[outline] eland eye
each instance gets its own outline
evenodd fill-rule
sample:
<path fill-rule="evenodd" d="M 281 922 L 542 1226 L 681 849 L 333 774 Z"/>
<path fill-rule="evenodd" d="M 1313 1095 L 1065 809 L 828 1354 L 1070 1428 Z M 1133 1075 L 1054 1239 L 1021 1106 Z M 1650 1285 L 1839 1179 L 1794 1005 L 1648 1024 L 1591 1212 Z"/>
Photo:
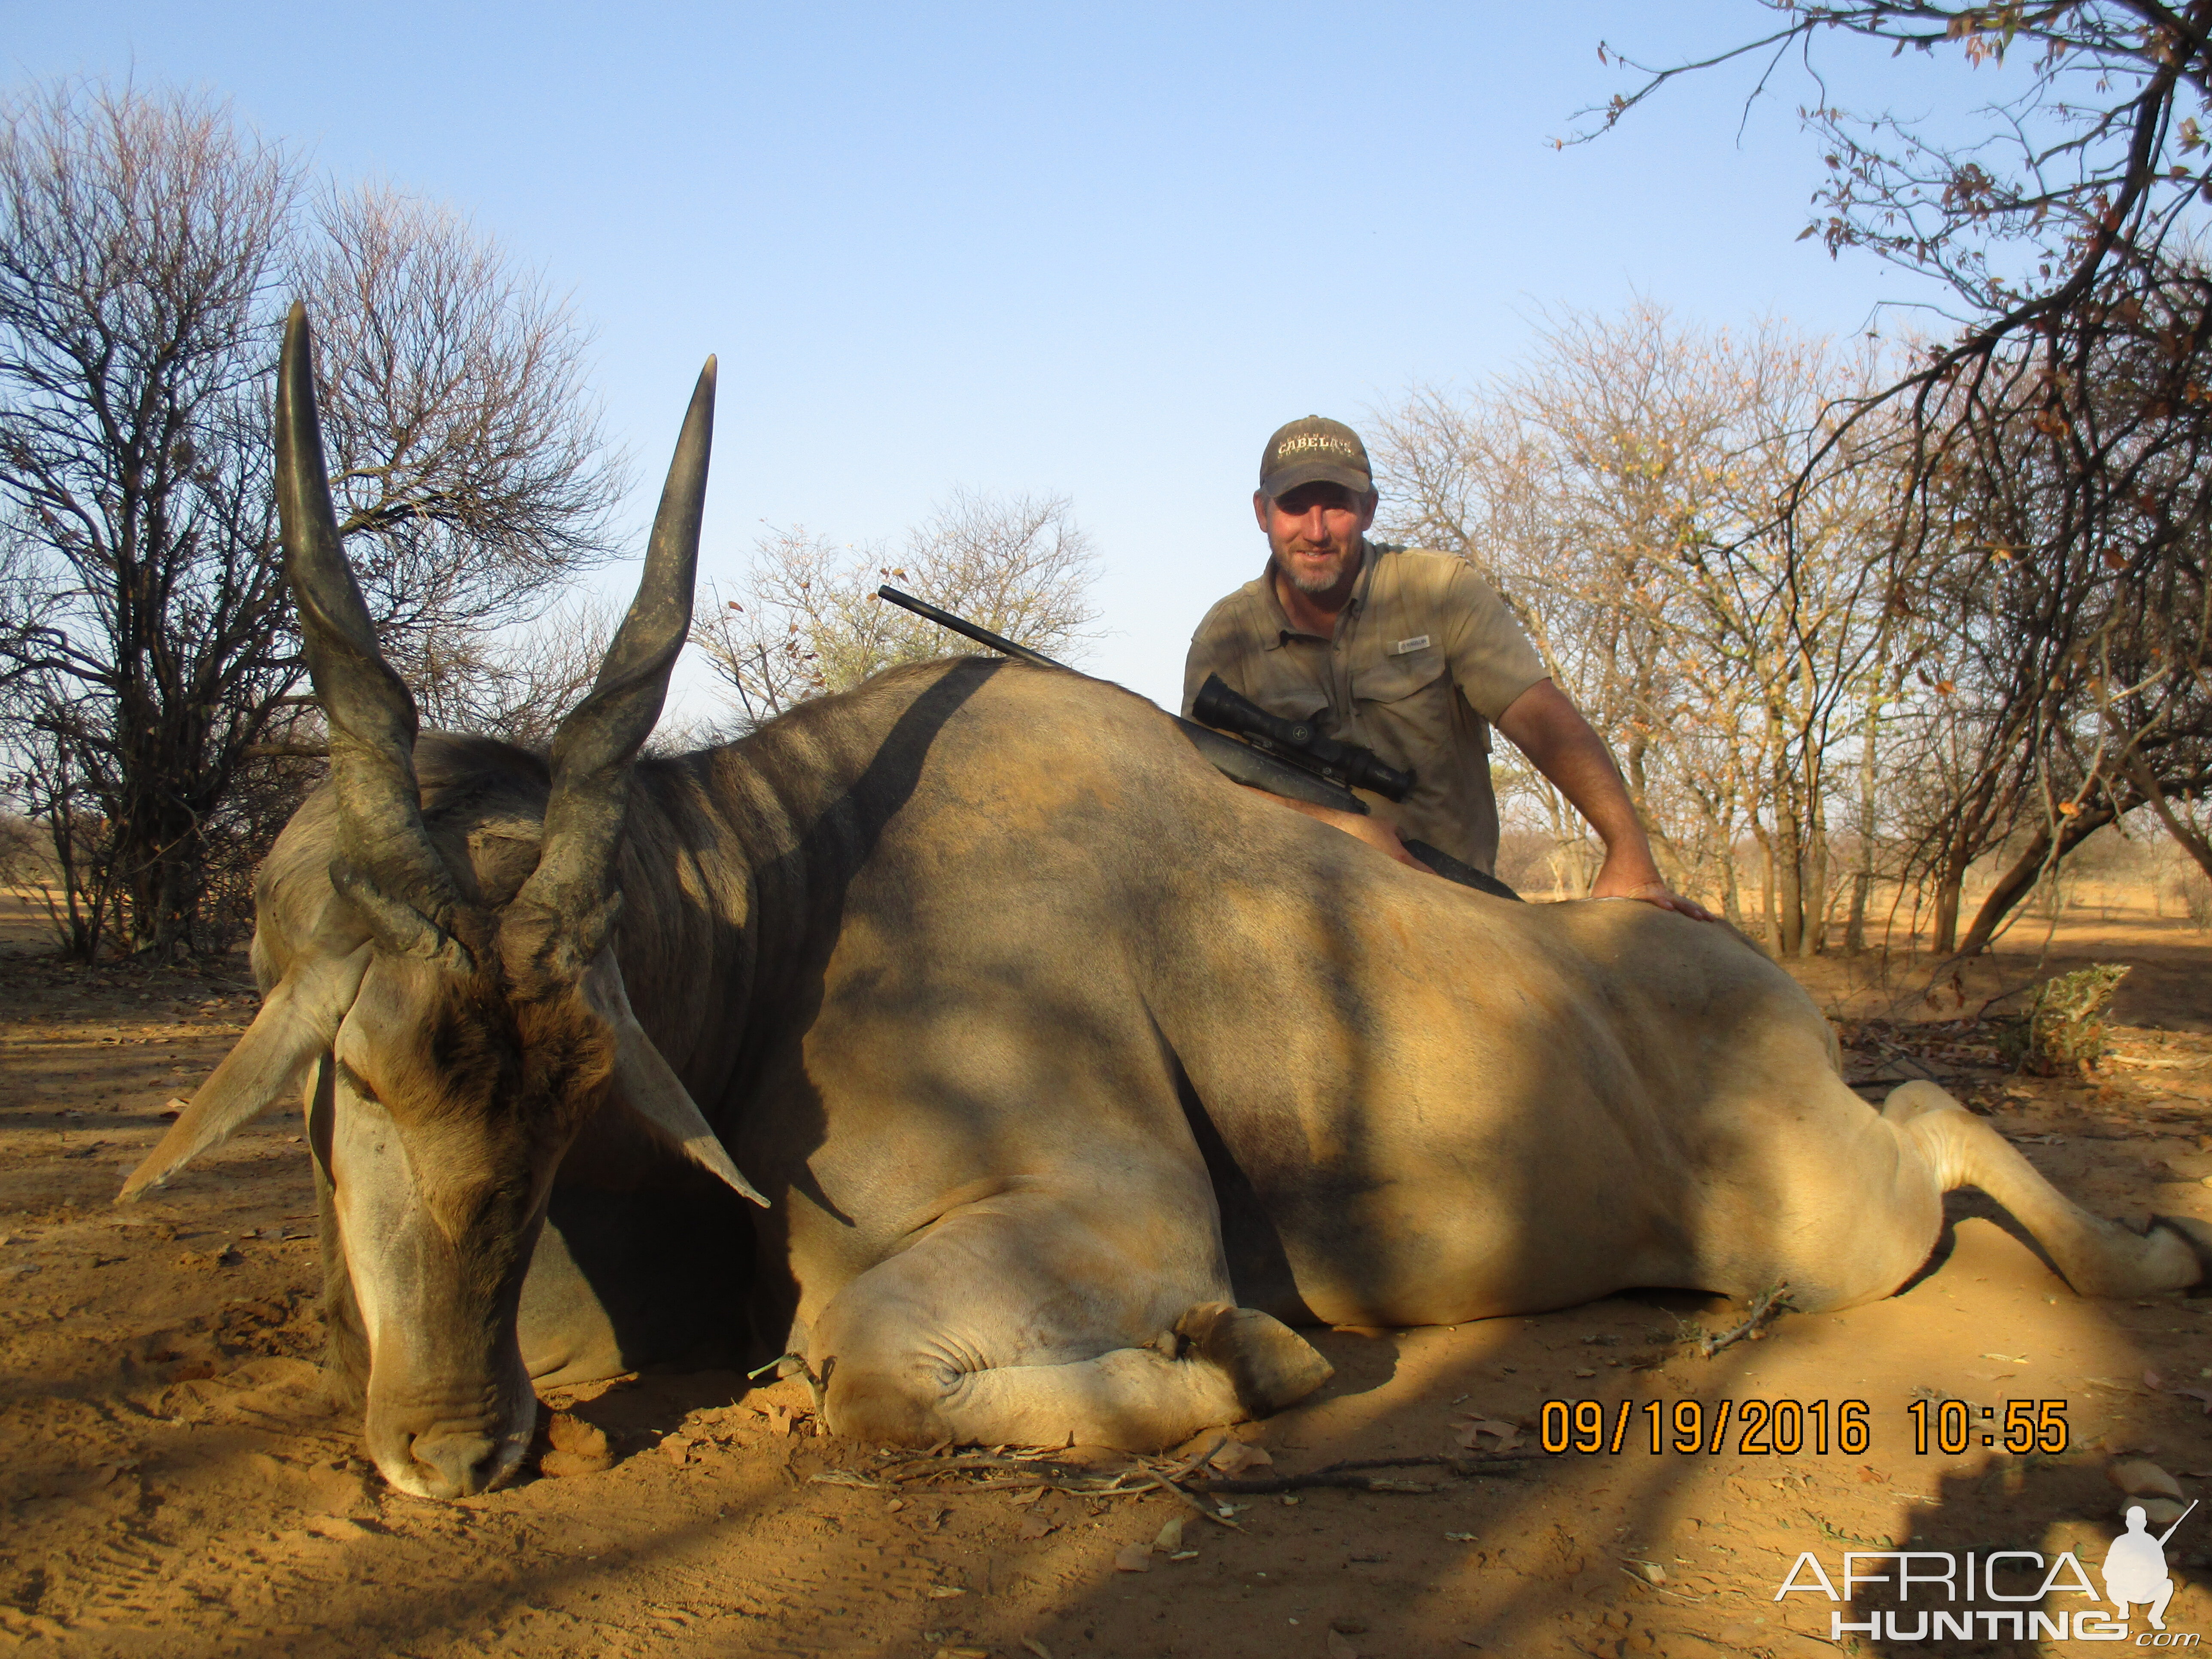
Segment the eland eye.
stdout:
<path fill-rule="evenodd" d="M 333 1061 L 337 1077 L 348 1089 L 361 1098 L 380 1104 L 380 1099 L 373 1085 L 343 1059 L 333 1056 Z"/>

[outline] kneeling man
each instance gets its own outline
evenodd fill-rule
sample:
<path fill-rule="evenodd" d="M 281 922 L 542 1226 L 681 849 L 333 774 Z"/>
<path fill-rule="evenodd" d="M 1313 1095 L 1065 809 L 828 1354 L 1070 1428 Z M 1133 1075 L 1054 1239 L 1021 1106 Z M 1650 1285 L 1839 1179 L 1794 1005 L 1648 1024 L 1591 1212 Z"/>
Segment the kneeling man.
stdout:
<path fill-rule="evenodd" d="M 1591 896 L 1639 899 L 1705 921 L 1710 913 L 1668 890 L 1618 771 L 1602 741 L 1556 685 L 1497 592 L 1458 556 L 1368 541 L 1379 500 L 1363 442 L 1343 423 L 1312 416 L 1279 428 L 1265 447 L 1253 510 L 1271 550 L 1267 569 L 1211 609 L 1194 636 L 1186 663 L 1184 714 L 1210 673 L 1273 714 L 1311 723 L 1328 736 L 1370 749 L 1389 765 L 1414 772 L 1417 785 L 1403 803 L 1370 800 L 1380 823 L 1352 818 L 1339 824 L 1407 859 L 1394 831 L 1423 841 L 1487 874 L 1494 872 L 1500 826 L 1488 766 L 1490 726 L 1508 736 L 1597 830 L 1607 850 Z M 1334 822 L 1346 816 L 1300 807 Z"/>

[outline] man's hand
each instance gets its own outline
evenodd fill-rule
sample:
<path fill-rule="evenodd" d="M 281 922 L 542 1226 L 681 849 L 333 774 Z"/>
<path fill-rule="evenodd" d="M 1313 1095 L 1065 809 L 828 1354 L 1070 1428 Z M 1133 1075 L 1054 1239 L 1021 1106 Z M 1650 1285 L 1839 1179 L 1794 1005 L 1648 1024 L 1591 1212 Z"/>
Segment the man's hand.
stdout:
<path fill-rule="evenodd" d="M 1676 912 L 1697 921 L 1713 921 L 1718 918 L 1700 905 L 1674 893 L 1662 878 L 1650 859 L 1609 854 L 1591 890 L 1592 898 L 1623 898 L 1637 900 Z"/>

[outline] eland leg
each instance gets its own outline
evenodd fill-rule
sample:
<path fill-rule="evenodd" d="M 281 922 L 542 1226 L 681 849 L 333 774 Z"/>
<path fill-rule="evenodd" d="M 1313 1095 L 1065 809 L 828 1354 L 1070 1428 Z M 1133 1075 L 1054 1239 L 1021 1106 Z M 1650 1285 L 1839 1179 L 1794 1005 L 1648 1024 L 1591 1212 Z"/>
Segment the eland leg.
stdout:
<path fill-rule="evenodd" d="M 911 1247 L 857 1277 L 833 1297 L 811 1331 L 808 1359 L 823 1382 L 826 1425 L 837 1435 L 882 1444 L 1077 1443 L 1157 1451 L 1211 1425 L 1277 1411 L 1321 1385 L 1332 1370 L 1307 1343 L 1267 1314 L 1229 1305 L 1217 1248 L 1133 1251 L 1075 1206 L 1031 1196 L 997 1198 L 951 1212 Z"/>
<path fill-rule="evenodd" d="M 2077 1206 L 2049 1182 L 2014 1147 L 1940 1087 L 1917 1080 L 1902 1085 L 1887 1096 L 1881 1115 L 1929 1164 L 1940 1192 L 1977 1187 L 2014 1217 L 2038 1242 L 2075 1291 L 2085 1296 L 2127 1297 L 2191 1287 L 2205 1280 L 2212 1257 L 2212 1228 L 2194 1220 L 2159 1218 L 2144 1235 Z"/>

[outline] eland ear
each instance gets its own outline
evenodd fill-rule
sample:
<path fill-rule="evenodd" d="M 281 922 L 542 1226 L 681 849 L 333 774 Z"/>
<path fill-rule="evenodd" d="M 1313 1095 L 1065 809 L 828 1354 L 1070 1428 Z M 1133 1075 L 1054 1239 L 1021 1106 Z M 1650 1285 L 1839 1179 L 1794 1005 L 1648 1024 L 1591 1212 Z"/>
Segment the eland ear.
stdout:
<path fill-rule="evenodd" d="M 633 1019 L 619 1032 L 615 1085 L 629 1109 L 738 1194 L 766 1209 L 770 1201 L 753 1188 L 738 1170 L 678 1078 L 641 1027 Z"/>
<path fill-rule="evenodd" d="M 295 965 L 274 988 L 248 1029 L 155 1146 L 129 1177 L 114 1200 L 119 1204 L 137 1201 L 148 1188 L 161 1184 L 190 1160 L 231 1135 L 291 1093 L 307 1066 L 328 1048 L 358 991 L 374 947 L 365 943 L 343 957 L 316 957 Z"/>
<path fill-rule="evenodd" d="M 617 1045 L 614 1085 L 624 1104 L 666 1140 L 742 1196 L 766 1209 L 770 1204 L 740 1173 L 678 1077 L 635 1017 L 620 971 L 609 951 L 603 950 L 585 970 L 581 987 L 589 1003 L 615 1029 Z"/>

